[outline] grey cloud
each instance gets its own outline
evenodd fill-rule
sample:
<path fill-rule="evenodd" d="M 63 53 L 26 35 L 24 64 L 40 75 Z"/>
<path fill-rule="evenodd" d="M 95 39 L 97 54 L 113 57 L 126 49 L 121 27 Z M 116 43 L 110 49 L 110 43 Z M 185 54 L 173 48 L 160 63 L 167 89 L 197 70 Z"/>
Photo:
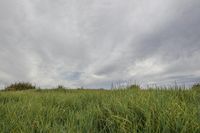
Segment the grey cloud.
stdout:
<path fill-rule="evenodd" d="M 90 87 L 109 87 L 112 81 L 135 79 L 146 82 L 172 80 L 178 79 L 181 80 L 190 77 L 194 80 L 198 80 L 200 76 L 200 61 L 198 57 L 200 56 L 200 27 L 199 29 L 200 15 L 199 2 L 194 0 L 189 1 L 157 0 L 152 2 L 143 0 L 139 1 L 134 0 L 122 1 L 104 0 L 100 1 L 96 0 L 70 1 L 60 0 L 56 1 L 50 0 L 38 1 L 22 0 L 18 1 L 10 0 L 0 2 L 0 59 L 1 63 L 0 70 L 0 81 L 2 84 L 21 80 L 33 82 L 43 86 L 54 86 L 58 84 L 62 84 L 71 87 L 77 87 L 81 86 Z"/>

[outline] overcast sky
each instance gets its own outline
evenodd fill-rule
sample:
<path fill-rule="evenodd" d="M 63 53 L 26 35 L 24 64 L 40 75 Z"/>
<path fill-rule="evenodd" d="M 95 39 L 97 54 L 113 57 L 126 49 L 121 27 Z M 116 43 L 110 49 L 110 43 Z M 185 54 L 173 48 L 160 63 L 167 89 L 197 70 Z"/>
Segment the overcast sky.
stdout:
<path fill-rule="evenodd" d="M 179 80 L 186 80 L 196 81 L 200 80 L 200 0 L 155 0 L 151 1 L 147 0 L 0 0 L 0 84 L 6 84 L 17 81 L 28 81 L 42 86 L 49 87 L 57 86 L 59 84 L 70 87 L 78 87 L 80 86 L 97 88 L 102 87 L 110 87 L 111 82 L 122 80 L 136 80 L 145 83 Z"/>

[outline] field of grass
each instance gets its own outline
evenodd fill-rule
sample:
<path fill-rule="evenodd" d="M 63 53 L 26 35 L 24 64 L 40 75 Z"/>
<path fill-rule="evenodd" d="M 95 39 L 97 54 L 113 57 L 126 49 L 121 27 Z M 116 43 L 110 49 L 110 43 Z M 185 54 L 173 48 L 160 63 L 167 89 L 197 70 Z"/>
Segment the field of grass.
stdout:
<path fill-rule="evenodd" d="M 58 133 L 62 132 L 73 133 L 99 133 L 97 132 L 106 133 L 130 133 L 141 132 L 156 133 L 160 132 L 169 133 L 169 132 L 176 133 L 187 133 L 200 132 L 200 92 L 195 90 L 146 90 L 128 89 L 126 90 L 115 90 L 111 91 L 105 90 L 38 90 L 16 91 L 4 91 L 0 92 L 0 132 L 7 133 L 13 133 L 24 132 L 29 133 L 33 132 L 40 133 Z"/>

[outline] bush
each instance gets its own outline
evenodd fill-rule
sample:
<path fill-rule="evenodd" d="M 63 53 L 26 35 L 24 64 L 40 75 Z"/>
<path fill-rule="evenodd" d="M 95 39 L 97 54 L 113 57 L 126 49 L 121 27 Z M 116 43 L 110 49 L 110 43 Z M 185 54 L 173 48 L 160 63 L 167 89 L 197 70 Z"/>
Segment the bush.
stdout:
<path fill-rule="evenodd" d="M 13 91 L 24 90 L 36 89 L 36 87 L 30 83 L 26 83 L 20 82 L 19 83 L 15 83 L 10 85 L 5 88 L 5 90 L 9 91 Z"/>
<path fill-rule="evenodd" d="M 57 89 L 61 90 L 66 88 L 62 85 L 58 85 Z"/>
<path fill-rule="evenodd" d="M 198 84 L 194 84 L 192 87 L 192 90 L 200 90 L 200 83 L 196 83 Z"/>
<path fill-rule="evenodd" d="M 134 84 L 130 86 L 129 85 L 128 89 L 140 90 L 140 86 L 135 84 Z"/>

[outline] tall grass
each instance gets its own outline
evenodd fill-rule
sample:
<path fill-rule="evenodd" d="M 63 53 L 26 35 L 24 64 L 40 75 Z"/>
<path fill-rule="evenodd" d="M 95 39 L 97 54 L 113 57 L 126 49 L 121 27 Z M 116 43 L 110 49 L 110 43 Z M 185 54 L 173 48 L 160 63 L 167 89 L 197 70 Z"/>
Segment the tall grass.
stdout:
<path fill-rule="evenodd" d="M 128 89 L 126 90 L 111 90 L 113 91 L 104 90 L 37 90 L 9 92 L 0 92 L 0 131 L 7 133 L 28 132 L 26 133 L 37 132 L 52 132 L 87 133 L 89 132 L 94 133 L 98 132 L 103 133 L 115 133 L 140 132 L 157 133 L 162 132 L 167 133 L 172 132 L 191 133 L 200 132 L 200 92 L 195 90 L 150 90 Z"/>

